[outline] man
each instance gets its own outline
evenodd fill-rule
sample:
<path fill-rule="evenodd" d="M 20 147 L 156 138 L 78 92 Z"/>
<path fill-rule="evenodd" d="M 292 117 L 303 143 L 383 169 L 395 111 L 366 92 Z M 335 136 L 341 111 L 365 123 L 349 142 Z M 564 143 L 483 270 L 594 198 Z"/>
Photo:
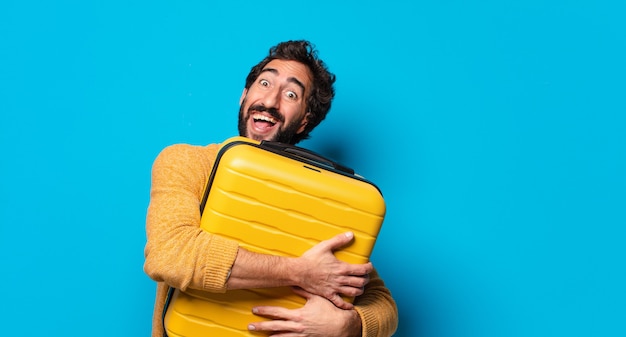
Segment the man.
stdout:
<path fill-rule="evenodd" d="M 254 314 L 272 319 L 264 322 L 250 322 L 248 330 L 273 332 L 278 336 L 391 336 L 397 327 L 397 308 L 389 292 L 371 264 L 348 264 L 336 259 L 332 252 L 349 243 L 353 237 L 352 233 L 341 234 L 320 243 L 296 258 L 267 255 L 251 252 L 239 246 L 235 241 L 205 232 L 200 227 L 199 203 L 219 147 L 216 143 L 204 147 L 180 144 L 168 147 L 159 154 L 153 165 L 151 196 L 146 225 L 147 239 L 144 270 L 153 279 L 158 282 L 152 336 L 163 336 L 162 317 L 168 286 L 184 290 L 189 288 L 212 292 L 223 292 L 229 289 L 245 289 L 284 286 L 293 286 L 295 292 L 307 299 L 306 305 L 299 309 L 260 306 L 253 308 Z M 257 140 L 272 140 L 295 144 L 305 138 L 325 118 L 334 96 L 334 76 L 317 56 L 317 52 L 308 41 L 288 41 L 271 48 L 269 55 L 250 71 L 240 100 L 239 127 L 240 135 Z M 341 295 L 356 296 L 354 305 L 343 300 Z"/>

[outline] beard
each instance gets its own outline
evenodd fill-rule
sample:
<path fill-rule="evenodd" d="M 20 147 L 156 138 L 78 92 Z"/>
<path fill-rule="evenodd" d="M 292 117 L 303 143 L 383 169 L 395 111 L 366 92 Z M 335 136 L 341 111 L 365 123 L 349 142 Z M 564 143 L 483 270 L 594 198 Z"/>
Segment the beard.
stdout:
<path fill-rule="evenodd" d="M 238 127 L 239 135 L 246 137 L 248 133 L 247 126 L 247 122 L 251 117 L 251 111 L 267 112 L 274 118 L 280 121 L 284 121 L 284 117 L 275 109 L 268 108 L 258 105 L 249 107 L 247 111 L 243 111 L 246 104 L 245 98 L 240 107 L 239 114 Z M 275 134 L 269 139 L 254 139 L 258 141 L 265 140 L 293 144 L 293 140 L 301 124 L 303 117 L 288 124 L 284 125 L 284 128 L 278 128 Z"/>

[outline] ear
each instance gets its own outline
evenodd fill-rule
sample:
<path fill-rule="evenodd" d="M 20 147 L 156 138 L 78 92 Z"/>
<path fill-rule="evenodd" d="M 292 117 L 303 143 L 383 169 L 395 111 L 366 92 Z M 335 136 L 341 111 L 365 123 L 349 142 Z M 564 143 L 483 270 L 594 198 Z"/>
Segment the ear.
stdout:
<path fill-rule="evenodd" d="M 239 101 L 240 106 L 241 106 L 247 94 L 247 90 L 248 89 L 244 88 L 242 94 L 240 98 L 240 103 Z"/>
<path fill-rule="evenodd" d="M 309 112 L 307 112 L 301 122 L 301 123 L 300 127 L 296 133 L 297 134 L 303 133 L 309 121 L 310 116 L 311 118 L 311 113 Z"/>

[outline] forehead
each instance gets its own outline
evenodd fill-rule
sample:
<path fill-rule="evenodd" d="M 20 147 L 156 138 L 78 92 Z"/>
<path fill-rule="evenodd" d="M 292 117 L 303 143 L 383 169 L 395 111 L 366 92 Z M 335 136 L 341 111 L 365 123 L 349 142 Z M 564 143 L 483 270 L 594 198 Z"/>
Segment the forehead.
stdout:
<path fill-rule="evenodd" d="M 287 81 L 295 81 L 300 82 L 305 89 L 309 88 L 312 82 L 311 77 L 312 79 L 311 73 L 307 66 L 297 61 L 275 59 L 266 64 L 261 73 L 269 72 Z"/>

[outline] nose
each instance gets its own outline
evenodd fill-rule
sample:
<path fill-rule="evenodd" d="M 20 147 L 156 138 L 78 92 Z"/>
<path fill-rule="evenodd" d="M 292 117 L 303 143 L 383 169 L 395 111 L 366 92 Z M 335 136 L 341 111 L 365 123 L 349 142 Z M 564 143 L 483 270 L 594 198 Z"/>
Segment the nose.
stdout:
<path fill-rule="evenodd" d="M 263 103 L 266 108 L 273 108 L 277 109 L 279 108 L 280 100 L 280 92 L 279 88 L 275 88 L 267 91 L 263 99 Z"/>

